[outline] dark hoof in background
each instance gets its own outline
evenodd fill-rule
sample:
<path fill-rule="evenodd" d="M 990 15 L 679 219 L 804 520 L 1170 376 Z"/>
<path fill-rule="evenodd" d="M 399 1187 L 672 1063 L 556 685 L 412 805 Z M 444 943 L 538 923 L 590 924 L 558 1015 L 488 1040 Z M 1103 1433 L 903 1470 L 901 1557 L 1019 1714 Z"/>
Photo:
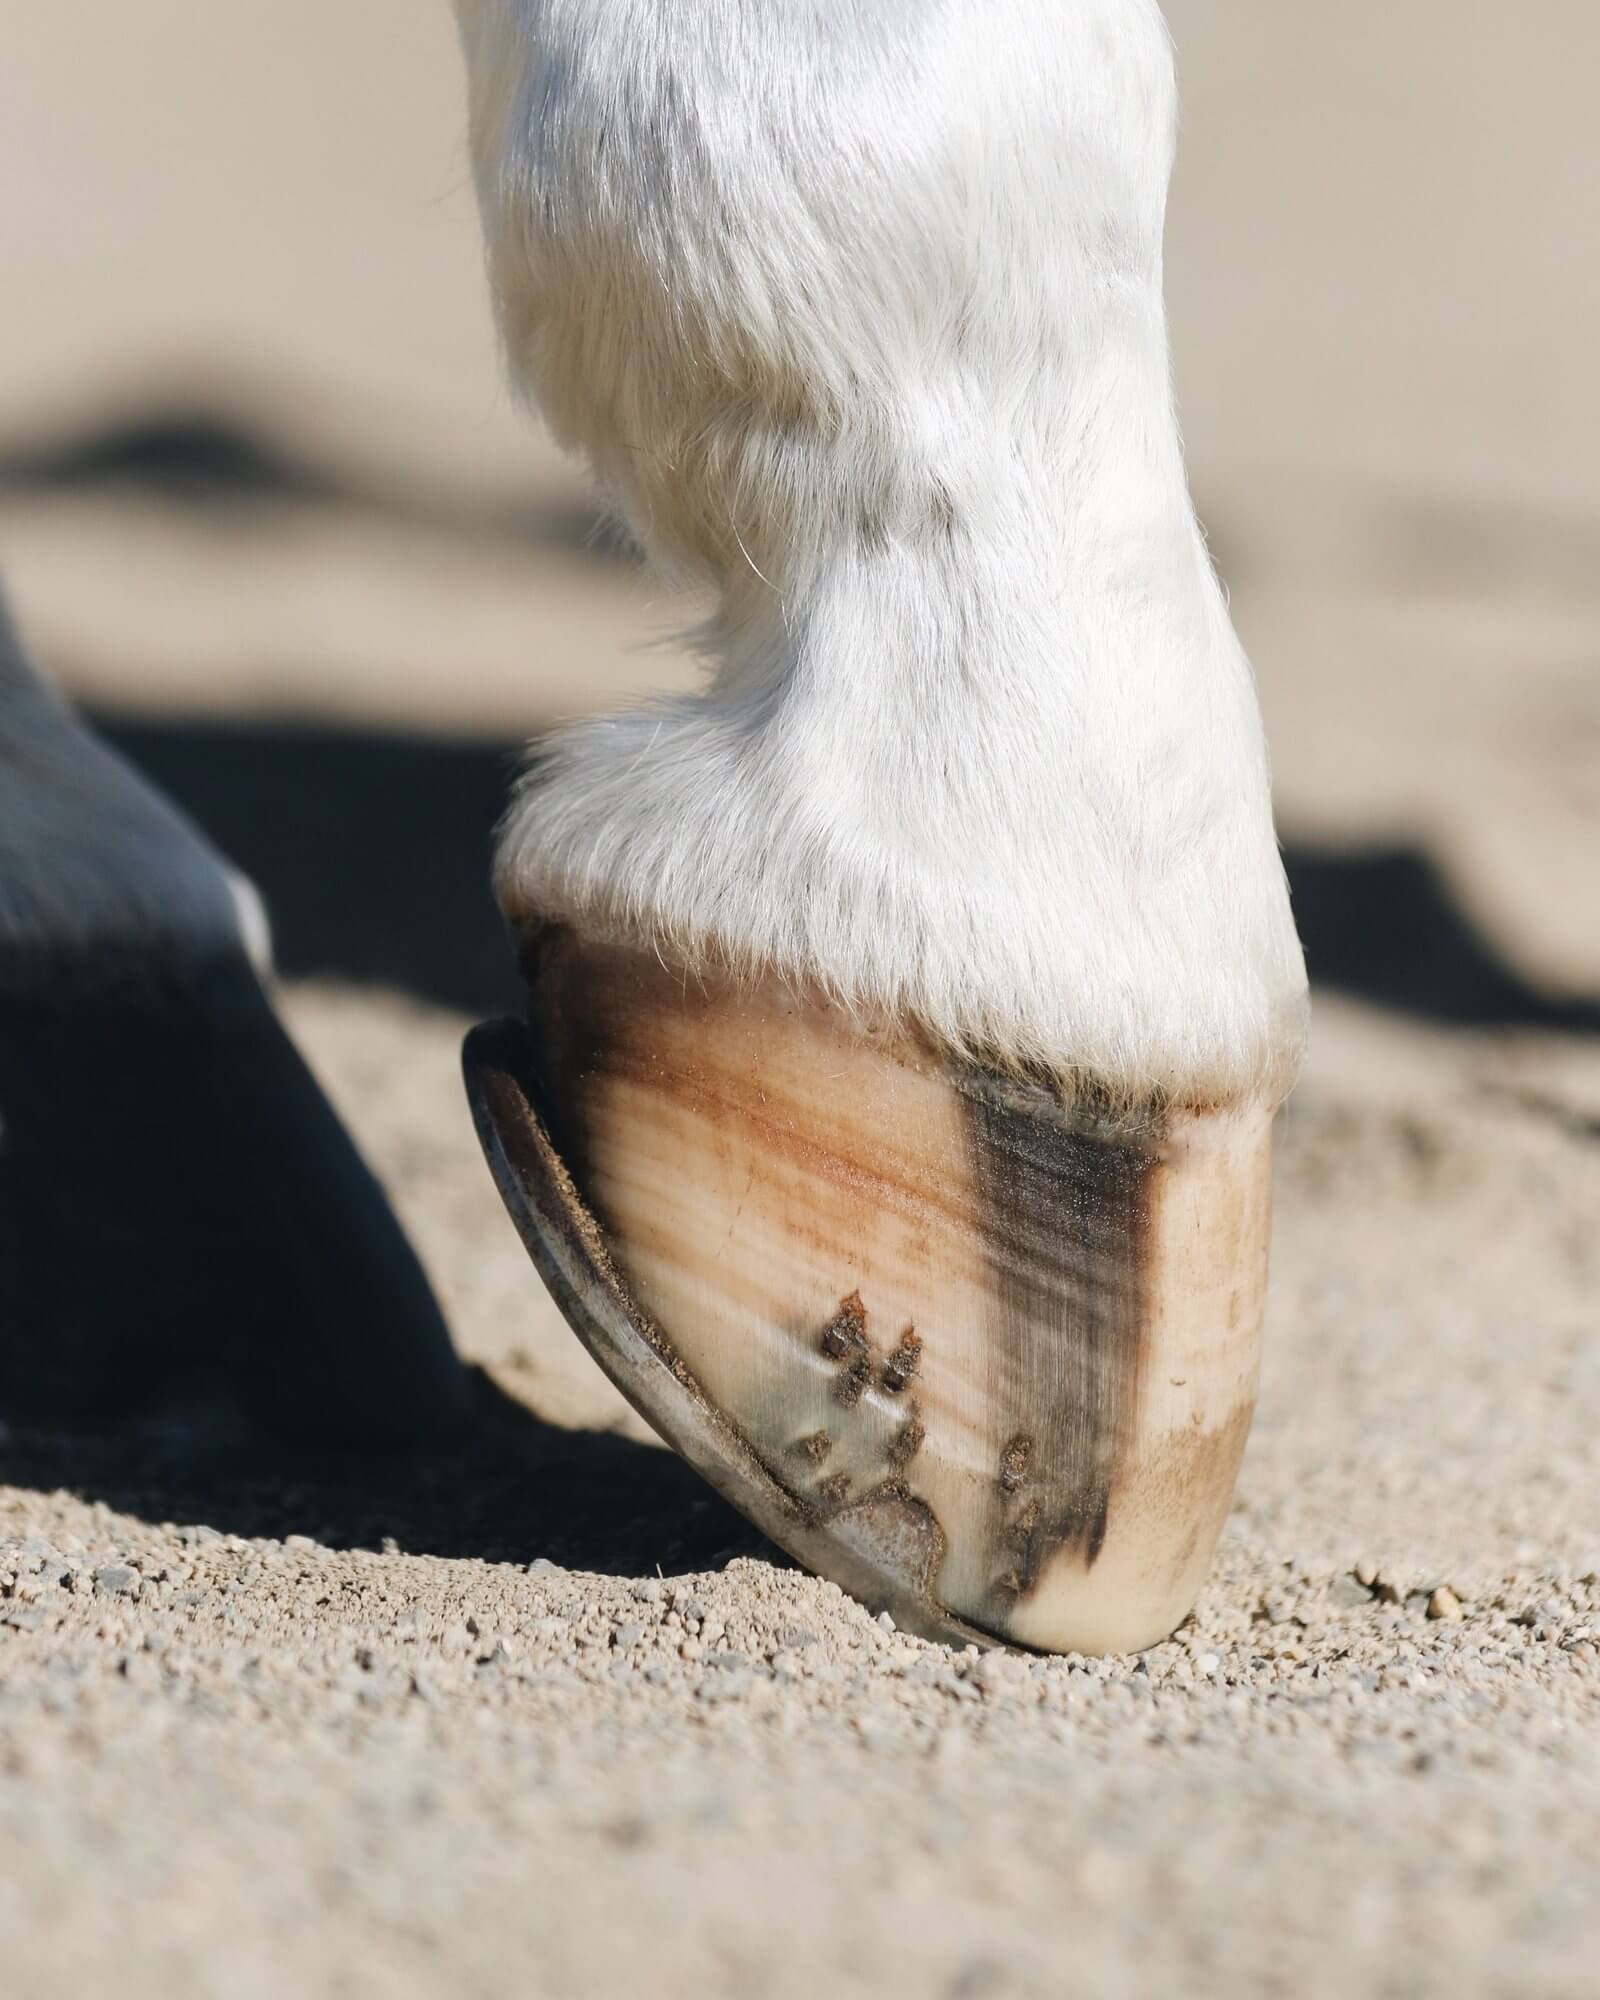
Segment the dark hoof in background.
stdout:
<path fill-rule="evenodd" d="M 469 1387 L 426 1279 L 382 1192 L 290 1041 L 242 951 L 198 963 L 168 955 L 114 968 L 73 955 L 0 949 L 0 1417 L 32 1424 L 99 1425 L 139 1414 L 174 1398 L 221 1392 L 236 1401 L 250 1428 L 305 1449 L 393 1449 L 440 1439 L 466 1420 Z"/>

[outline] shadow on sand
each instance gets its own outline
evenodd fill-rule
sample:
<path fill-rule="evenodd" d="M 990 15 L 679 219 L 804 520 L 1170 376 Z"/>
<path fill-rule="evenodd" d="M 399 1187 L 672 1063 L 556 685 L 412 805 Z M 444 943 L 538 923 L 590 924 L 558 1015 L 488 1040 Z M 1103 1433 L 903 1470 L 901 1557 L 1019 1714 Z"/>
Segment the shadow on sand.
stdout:
<path fill-rule="evenodd" d="M 247 511 L 266 507 L 315 509 L 421 529 L 447 540 L 569 550 L 607 562 L 635 562 L 622 536 L 589 504 L 539 492 L 486 497 L 366 474 L 313 454 L 242 411 L 172 398 L 29 438 L 0 442 L 0 497 L 45 499 L 63 495 L 136 497 L 179 509 Z"/>
<path fill-rule="evenodd" d="M 520 1010 L 520 991 L 487 885 L 489 843 L 518 753 L 516 745 L 482 740 L 440 741 L 316 727 L 98 717 L 102 732 L 176 799 L 260 888 L 271 914 L 281 970 L 289 977 L 325 976 L 390 985 L 475 1015 Z M 1319 849 L 1290 842 L 1285 853 L 1294 904 L 1314 984 L 1446 1026 L 1600 1032 L 1600 998 L 1546 995 L 1523 978 L 1470 920 L 1431 858 L 1415 848 Z"/>
<path fill-rule="evenodd" d="M 232 1413 L 201 1409 L 122 1423 L 100 1432 L 0 1431 L 0 1482 L 40 1490 L 69 1490 L 146 1521 L 204 1525 L 220 1532 L 279 1539 L 298 1533 L 334 1548 L 369 1548 L 524 1565 L 541 1558 L 567 1568 L 624 1576 L 673 1575 L 719 1568 L 738 1554 L 788 1561 L 673 1454 L 613 1434 L 559 1429 L 499 1391 L 486 1375 L 472 1369 L 471 1417 L 450 1442 L 401 1454 L 313 1458 L 264 1443 L 242 1443 Z"/>

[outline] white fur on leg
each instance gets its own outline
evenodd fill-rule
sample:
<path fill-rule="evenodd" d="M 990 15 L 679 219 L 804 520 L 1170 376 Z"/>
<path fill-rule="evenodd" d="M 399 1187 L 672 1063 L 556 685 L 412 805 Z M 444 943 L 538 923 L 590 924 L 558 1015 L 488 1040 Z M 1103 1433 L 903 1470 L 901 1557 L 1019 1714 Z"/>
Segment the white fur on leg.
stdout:
<path fill-rule="evenodd" d="M 1171 395 L 1161 287 L 1161 231 L 1175 120 L 1169 43 L 1154 0 L 457 0 L 471 81 L 474 150 L 494 292 L 511 366 L 566 441 L 581 448 L 648 549 L 716 589 L 703 694 L 576 726 L 554 741 L 521 787 L 502 839 L 497 884 L 510 914 L 561 916 L 674 954 L 815 981 L 840 1000 L 923 1022 L 953 1046 L 1197 1100 L 1287 1087 L 1303 1035 L 1304 975 L 1275 844 L 1255 692 L 1190 507 Z"/>

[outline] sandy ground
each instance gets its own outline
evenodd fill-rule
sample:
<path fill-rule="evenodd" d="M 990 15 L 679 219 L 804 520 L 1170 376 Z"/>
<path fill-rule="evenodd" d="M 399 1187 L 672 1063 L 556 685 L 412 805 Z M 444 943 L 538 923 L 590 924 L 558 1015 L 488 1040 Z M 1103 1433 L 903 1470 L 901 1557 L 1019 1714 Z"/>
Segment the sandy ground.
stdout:
<path fill-rule="evenodd" d="M 458 1017 L 327 986 L 291 993 L 291 1017 L 385 1174 L 437 1277 L 464 1348 L 490 1360 L 479 1432 L 450 1458 L 329 1475 L 240 1460 L 232 1446 L 175 1426 L 135 1440 L 13 1440 L 0 1517 L 0 1926 L 11 1994 L 946 1994 L 1166 1993 L 1593 1994 L 1600 1801 L 1600 1347 L 1594 1338 L 1600 1162 L 1600 1050 L 1415 1029 L 1336 1001 L 1324 1007 L 1316 1063 L 1286 1122 L 1265 1395 L 1221 1559 L 1190 1626 L 1143 1657 L 1096 1662 L 954 1655 L 882 1627 L 833 1589 L 780 1565 L 667 1454 L 646 1448 L 530 1284 L 474 1153 L 453 1080 Z"/>
<path fill-rule="evenodd" d="M 541 1297 L 477 1157 L 454 1066 L 462 1027 L 513 998 L 481 872 L 514 742 L 558 713 L 688 677 L 658 639 L 685 615 L 600 539 L 581 484 L 517 421 L 496 381 L 459 138 L 459 83 L 443 7 L 324 0 L 83 0 L 19 13 L 0 75 L 0 264 L 15 277 L 0 324 L 0 561 L 52 671 L 251 868 L 273 906 L 289 1018 L 411 1228 L 478 1379 L 479 1419 L 458 1450 L 399 1464 L 285 1465 L 196 1408 L 92 1439 L 0 1433 L 0 1988 L 10 1995 L 243 1996 L 1305 1994 L 1590 1996 L 1600 1955 L 1600 870 L 1600 413 L 1589 377 L 1600 328 L 1591 93 L 1600 22 L 1585 1 L 1439 0 L 1324 10 L 1176 4 L 1186 128 L 1170 233 L 1174 329 L 1196 490 L 1264 689 L 1291 875 L 1318 991 L 1315 1054 L 1283 1124 L 1264 1398 L 1220 1559 L 1191 1625 L 1138 1660 L 957 1656 L 908 1639 L 777 1560 L 625 1411 Z"/>

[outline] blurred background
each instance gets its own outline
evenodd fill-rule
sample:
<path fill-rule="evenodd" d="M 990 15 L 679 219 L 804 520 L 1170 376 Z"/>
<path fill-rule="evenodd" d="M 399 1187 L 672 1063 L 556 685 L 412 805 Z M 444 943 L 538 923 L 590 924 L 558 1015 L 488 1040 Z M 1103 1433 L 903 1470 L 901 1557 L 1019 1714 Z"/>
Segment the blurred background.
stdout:
<path fill-rule="evenodd" d="M 420 1139 L 385 1141 L 384 1108 L 471 1151 L 445 1033 L 410 1036 L 406 1005 L 486 1013 L 516 1001 L 484 879 L 489 836 L 519 744 L 554 717 L 690 677 L 670 638 L 686 614 L 599 530 L 581 478 L 515 408 L 499 377 L 466 162 L 461 69 L 444 0 L 81 0 L 10 8 L 0 89 L 0 559 L 34 649 L 63 687 L 192 811 L 265 891 L 286 975 L 344 984 L 290 995 L 300 1026 L 397 1190 L 436 1270 L 492 1239 L 508 1260 L 505 1300 L 464 1314 L 490 1345 L 533 1309 L 509 1231 L 458 1226 L 483 1177 L 430 1181 Z M 1198 503 L 1263 690 L 1297 907 L 1317 982 L 1436 1023 L 1593 1028 L 1600 1019 L 1600 398 L 1600 238 L 1592 114 L 1600 16 L 1588 0 L 1353 0 L 1336 8 L 1170 0 L 1184 112 L 1168 240 L 1177 375 Z"/>

